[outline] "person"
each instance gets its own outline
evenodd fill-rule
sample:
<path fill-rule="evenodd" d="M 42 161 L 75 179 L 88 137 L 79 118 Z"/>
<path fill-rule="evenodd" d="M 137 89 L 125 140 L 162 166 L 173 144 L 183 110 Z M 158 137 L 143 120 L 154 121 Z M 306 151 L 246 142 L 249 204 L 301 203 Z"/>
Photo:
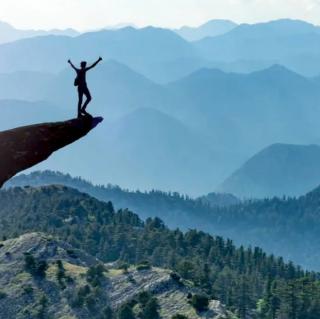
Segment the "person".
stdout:
<path fill-rule="evenodd" d="M 96 66 L 102 59 L 100 56 L 99 59 L 94 63 L 91 66 L 87 67 L 87 63 L 86 61 L 82 61 L 80 65 L 80 69 L 74 66 L 74 65 L 69 58 L 68 62 L 75 71 L 76 71 L 77 75 L 76 79 L 75 80 L 74 85 L 78 87 L 78 117 L 85 116 L 90 116 L 90 114 L 86 111 L 87 105 L 91 102 L 92 98 L 91 94 L 88 88 L 86 80 L 86 75 L 87 71 L 88 71 Z M 85 96 L 86 100 L 84 104 L 82 106 L 83 100 L 83 96 Z"/>

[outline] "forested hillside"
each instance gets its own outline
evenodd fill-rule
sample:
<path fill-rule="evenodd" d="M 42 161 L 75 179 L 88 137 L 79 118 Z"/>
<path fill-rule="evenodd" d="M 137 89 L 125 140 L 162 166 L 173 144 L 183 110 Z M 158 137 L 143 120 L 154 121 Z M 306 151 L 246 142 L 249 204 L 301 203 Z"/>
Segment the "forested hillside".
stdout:
<path fill-rule="evenodd" d="M 212 207 L 202 199 L 197 200 L 175 193 L 167 193 L 158 191 L 146 192 L 124 190 L 116 186 L 95 186 L 79 178 L 72 178 L 71 176 L 47 171 L 18 176 L 9 182 L 6 186 L 16 186 L 31 185 L 36 186 L 54 184 L 60 184 L 72 187 L 104 201 L 112 201 L 117 209 L 128 208 L 136 213 L 143 219 L 150 217 L 160 217 L 171 228 L 179 227 L 183 230 L 194 229 L 202 230 L 212 234 L 230 238 L 238 245 L 248 245 L 261 247 L 268 252 L 292 261 L 303 266 L 308 269 L 320 270 L 319 241 L 320 226 L 318 222 L 320 215 L 319 201 L 320 202 L 319 189 L 299 198 L 274 198 L 248 201 L 227 207 Z"/>
<path fill-rule="evenodd" d="M 145 264 L 135 266 L 122 263 L 104 264 L 99 260 L 70 245 L 51 236 L 41 233 L 28 233 L 16 238 L 0 241 L 0 308 L 1 318 L 12 319 L 147 319 L 165 319 L 180 318 L 201 319 L 230 319 L 234 316 L 217 300 L 212 300 L 200 289 L 196 287 L 189 281 L 184 280 L 168 269 L 155 268 Z M 196 300 L 204 300 L 206 305 L 198 312 Z"/>
<path fill-rule="evenodd" d="M 144 223 L 134 214 L 126 210 L 115 212 L 111 203 L 104 203 L 78 191 L 61 186 L 51 186 L 36 188 L 14 188 L 0 192 L 0 237 L 11 237 L 31 231 L 40 231 L 55 235 L 76 247 L 96 256 L 105 262 L 119 260 L 130 263 L 140 263 L 147 260 L 155 266 L 167 267 L 177 272 L 184 278 L 192 281 L 207 292 L 207 294 L 220 300 L 238 314 L 240 318 L 245 318 L 250 314 L 258 313 L 261 318 L 317 318 L 320 314 L 320 287 L 315 273 L 306 272 L 290 263 L 285 263 L 282 258 L 267 255 L 259 248 L 250 249 L 236 248 L 230 240 L 225 240 L 220 237 L 215 237 L 200 231 L 190 230 L 184 234 L 178 230 L 169 230 L 159 218 L 149 219 Z"/>

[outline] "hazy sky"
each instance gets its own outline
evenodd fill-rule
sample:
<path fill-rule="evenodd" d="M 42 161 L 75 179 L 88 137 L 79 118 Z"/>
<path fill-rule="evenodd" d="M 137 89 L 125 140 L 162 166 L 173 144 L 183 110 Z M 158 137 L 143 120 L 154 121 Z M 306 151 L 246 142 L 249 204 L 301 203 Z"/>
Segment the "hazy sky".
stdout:
<path fill-rule="evenodd" d="M 251 22 L 263 21 L 281 18 L 292 18 L 305 20 L 320 25 L 320 0 L 0 0 L 0 20 L 6 21 L 20 28 L 61 28 L 72 27 L 83 30 L 97 28 L 122 23 L 133 23 L 139 26 L 150 25 L 174 27 L 185 25 L 197 25 L 214 18 L 229 19 L 239 22 Z"/>

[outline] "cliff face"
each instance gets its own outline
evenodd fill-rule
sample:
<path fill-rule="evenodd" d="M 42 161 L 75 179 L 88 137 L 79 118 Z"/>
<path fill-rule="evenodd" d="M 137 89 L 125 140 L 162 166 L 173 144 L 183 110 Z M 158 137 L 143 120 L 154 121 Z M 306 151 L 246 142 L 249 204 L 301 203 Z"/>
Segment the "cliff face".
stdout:
<path fill-rule="evenodd" d="M 50 123 L 46 123 L 16 128 L 11 130 L 0 132 L 0 187 L 9 179 L 19 172 L 31 167 L 45 160 L 54 152 L 74 142 L 87 134 L 103 120 L 101 117 L 94 118 L 84 117 L 82 118 L 74 119 L 63 122 Z"/>

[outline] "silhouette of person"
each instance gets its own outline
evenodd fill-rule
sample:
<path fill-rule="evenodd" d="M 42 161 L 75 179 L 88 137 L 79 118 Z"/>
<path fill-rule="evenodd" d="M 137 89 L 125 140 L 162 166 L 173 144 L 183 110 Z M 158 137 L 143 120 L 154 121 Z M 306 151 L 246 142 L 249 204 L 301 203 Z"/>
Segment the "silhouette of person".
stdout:
<path fill-rule="evenodd" d="M 88 88 L 86 80 L 86 72 L 91 69 L 95 67 L 102 59 L 100 56 L 99 59 L 94 63 L 91 66 L 87 67 L 87 63 L 86 61 L 82 61 L 80 65 L 80 69 L 74 66 L 74 65 L 69 58 L 68 62 L 75 71 L 76 71 L 77 75 L 76 79 L 75 80 L 74 85 L 78 87 L 78 117 L 81 117 L 82 115 L 89 116 L 91 115 L 86 111 L 87 105 L 91 102 L 92 98 L 92 97 Z M 85 96 L 86 100 L 84 104 L 82 106 L 83 100 L 83 96 Z"/>

